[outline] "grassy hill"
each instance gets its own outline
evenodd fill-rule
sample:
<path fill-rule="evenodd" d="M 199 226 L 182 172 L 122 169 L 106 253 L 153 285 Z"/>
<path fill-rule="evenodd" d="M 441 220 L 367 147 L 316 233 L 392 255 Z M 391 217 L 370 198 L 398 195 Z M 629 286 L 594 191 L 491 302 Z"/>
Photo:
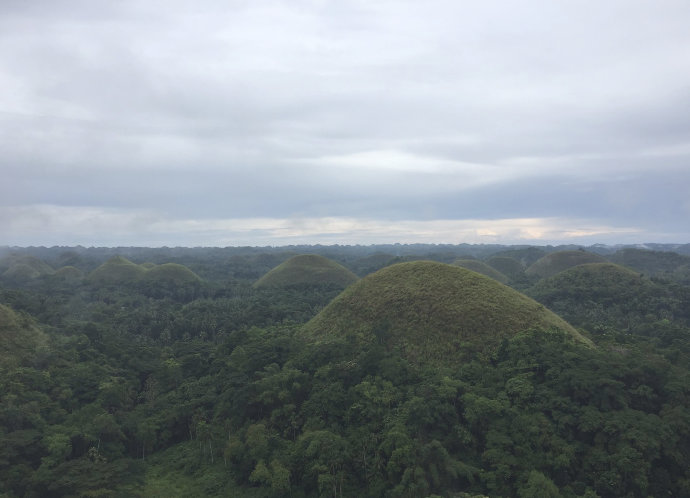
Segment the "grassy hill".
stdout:
<path fill-rule="evenodd" d="M 122 284 L 133 283 L 141 279 L 147 270 L 141 266 L 136 264 L 121 256 L 114 256 L 90 273 L 87 278 L 89 282 L 100 284 Z"/>
<path fill-rule="evenodd" d="M 575 250 L 577 251 L 560 251 L 548 254 L 529 266 L 525 272 L 528 275 L 543 278 L 549 277 L 570 268 L 581 264 L 606 262 L 606 259 L 599 255 L 590 252 Z"/>
<path fill-rule="evenodd" d="M 690 257 L 671 252 L 656 251 L 630 248 L 620 250 L 608 258 L 613 262 L 630 268 L 643 273 L 649 276 L 656 276 L 678 281 L 685 284 L 690 284 Z"/>
<path fill-rule="evenodd" d="M 54 273 L 54 269 L 49 265 L 43 261 L 33 256 L 21 254 L 10 254 L 0 259 L 0 275 L 4 279 L 16 282 L 22 282 L 36 278 L 45 275 L 50 275 Z"/>
<path fill-rule="evenodd" d="M 612 263 L 592 263 L 577 266 L 540 281 L 527 291 L 527 294 L 549 307 L 571 322 L 593 330 L 609 327 L 631 332 L 644 330 L 668 317 L 673 317 L 677 320 L 683 320 L 690 308 L 687 292 L 677 292 L 676 288 L 650 281 L 639 273 Z"/>
<path fill-rule="evenodd" d="M 185 287 L 189 284 L 202 283 L 201 278 L 185 266 L 174 263 L 166 263 L 159 265 L 151 263 L 136 264 L 121 256 L 116 256 L 111 258 L 89 274 L 87 278 L 89 282 L 101 285 L 129 285 L 136 284 L 150 292 L 154 292 L 158 289 L 172 289 Z"/>
<path fill-rule="evenodd" d="M 495 256 L 488 259 L 486 263 L 491 267 L 512 279 L 518 278 L 524 274 L 525 268 L 522 263 L 514 258 L 506 256 Z"/>
<path fill-rule="evenodd" d="M 348 265 L 357 275 L 364 276 L 380 269 L 390 264 L 396 258 L 393 254 L 378 252 L 377 253 L 358 259 Z"/>
<path fill-rule="evenodd" d="M 505 257 L 513 259 L 519 262 L 525 269 L 538 260 L 546 255 L 548 253 L 544 249 L 536 247 L 525 247 L 527 248 L 515 249 L 509 249 L 495 253 L 492 257 Z"/>
<path fill-rule="evenodd" d="M 57 279 L 66 281 L 71 282 L 75 282 L 80 280 L 84 278 L 84 273 L 76 267 L 72 266 L 65 266 L 60 268 L 55 272 L 54 277 Z"/>
<path fill-rule="evenodd" d="M 383 342 L 389 347 L 400 348 L 405 356 L 416 361 L 435 359 L 456 359 L 460 350 L 476 351 L 491 348 L 507 337 L 528 329 L 558 329 L 569 334 L 577 341 L 588 343 L 575 329 L 559 317 L 532 299 L 490 278 L 466 269 L 441 263 L 422 261 L 392 265 L 368 276 L 346 289 L 304 327 L 303 332 L 307 337 L 322 341 L 338 341 L 350 336 L 364 342 Z"/>
<path fill-rule="evenodd" d="M 462 267 L 476 272 L 494 279 L 504 284 L 508 282 L 508 277 L 499 271 L 493 268 L 487 264 L 481 261 L 473 259 L 458 259 L 453 262 L 453 265 Z"/>
<path fill-rule="evenodd" d="M 6 367 L 13 363 L 21 363 L 31 357 L 34 356 L 36 349 L 47 344 L 47 338 L 43 332 L 38 328 L 29 316 L 19 313 L 7 306 L 0 304 L 0 366 Z"/>
<path fill-rule="evenodd" d="M 254 284 L 254 288 L 281 288 L 295 286 L 312 286 L 324 285 L 344 288 L 358 280 L 356 275 L 343 266 L 322 256 L 316 255 L 299 255 L 293 257 L 277 266 L 262 277 Z"/>
<path fill-rule="evenodd" d="M 142 278 L 143 282 L 160 283 L 179 285 L 190 283 L 201 282 L 201 278 L 188 268 L 182 265 L 174 263 L 165 263 L 165 264 L 149 266 Z"/>

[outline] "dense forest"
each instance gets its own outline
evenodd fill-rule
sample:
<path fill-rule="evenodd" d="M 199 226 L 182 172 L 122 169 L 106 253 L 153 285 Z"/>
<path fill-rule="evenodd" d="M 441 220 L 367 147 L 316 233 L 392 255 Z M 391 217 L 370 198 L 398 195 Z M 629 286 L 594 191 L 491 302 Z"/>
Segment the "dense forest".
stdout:
<path fill-rule="evenodd" d="M 207 248 L 0 248 L 0 497 L 152 497 L 199 496 L 297 497 L 675 497 L 690 496 L 690 246 L 605 247 L 541 247 L 482 245 L 389 245 Z"/>

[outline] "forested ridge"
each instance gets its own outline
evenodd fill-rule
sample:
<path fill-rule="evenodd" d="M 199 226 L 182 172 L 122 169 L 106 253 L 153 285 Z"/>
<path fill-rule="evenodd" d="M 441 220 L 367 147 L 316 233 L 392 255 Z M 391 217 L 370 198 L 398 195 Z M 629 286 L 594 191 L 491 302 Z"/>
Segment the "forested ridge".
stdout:
<path fill-rule="evenodd" d="M 548 497 L 690 497 L 690 256 L 660 248 L 586 248 L 597 257 L 574 254 L 578 247 L 393 246 L 318 246 L 281 248 L 167 249 L 3 248 L 0 252 L 0 497 L 118 496 L 179 496 Z M 566 320 L 585 341 L 562 329 L 539 325 L 500 335 L 489 347 L 480 331 L 458 342 L 443 336 L 434 347 L 447 352 L 442 361 L 420 360 L 408 350 L 436 322 L 417 313 L 441 316 L 447 303 L 434 297 L 435 286 L 447 293 L 437 273 L 468 272 L 450 264 L 459 261 L 466 267 L 493 267 L 512 290 L 496 282 L 507 301 L 520 291 Z M 316 318 L 330 303 L 353 298 L 355 286 L 368 289 L 354 309 L 368 309 L 374 317 L 383 315 L 376 306 L 399 306 L 406 311 L 368 325 L 369 341 L 348 330 L 344 313 L 333 340 L 317 340 L 314 329 L 331 334 L 322 317 L 333 320 L 333 308 Z M 253 285 L 269 272 L 301 254 L 318 254 L 363 279 L 343 291 L 342 271 L 330 280 L 325 272 L 291 267 L 279 285 Z M 384 279 L 394 264 L 428 259 L 450 265 L 395 266 L 421 273 L 402 299 L 397 281 Z M 500 305 L 493 305 L 471 321 L 499 331 L 508 326 Z M 487 276 L 461 273 L 478 292 L 494 292 Z M 430 295 L 429 305 L 411 306 L 410 296 Z M 408 328 L 394 320 L 397 315 L 417 324 Z"/>

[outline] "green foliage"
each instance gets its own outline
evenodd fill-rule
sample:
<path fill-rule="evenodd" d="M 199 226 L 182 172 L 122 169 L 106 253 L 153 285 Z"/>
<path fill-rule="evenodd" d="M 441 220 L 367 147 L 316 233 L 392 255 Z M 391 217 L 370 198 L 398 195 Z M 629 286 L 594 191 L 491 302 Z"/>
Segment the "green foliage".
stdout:
<path fill-rule="evenodd" d="M 127 259 L 121 256 L 114 256 L 89 274 L 87 278 L 89 282 L 101 285 L 124 284 L 130 284 L 137 281 L 143 277 L 147 270 L 140 266 L 133 263 Z"/>
<path fill-rule="evenodd" d="M 414 262 L 393 265 L 366 277 L 347 289 L 304 327 L 305 335 L 318 341 L 347 341 L 350 336 L 364 343 L 383 343 L 390 349 L 400 349 L 406 357 L 421 362 L 443 360 L 453 362 L 457 361 L 464 351 L 488 351 L 505 337 L 529 328 L 558 329 L 566 331 L 577 341 L 588 342 L 578 332 L 560 318 L 531 299 L 489 278 L 463 268 L 432 262 Z"/>
<path fill-rule="evenodd" d="M 298 286 L 330 286 L 343 289 L 359 278 L 349 270 L 341 265 L 324 257 L 316 255 L 298 255 L 286 261 L 270 271 L 254 284 L 254 288 L 267 288 L 276 287 L 280 288 Z"/>
<path fill-rule="evenodd" d="M 354 284 L 326 307 L 339 291 L 322 284 L 254 289 L 250 283 L 289 254 L 246 247 L 231 255 L 216 249 L 191 258 L 170 248 L 142 253 L 124 248 L 116 250 L 135 261 L 155 261 L 151 264 L 119 263 L 173 277 L 103 284 L 76 279 L 78 271 L 90 271 L 103 262 L 86 249 L 50 257 L 51 251 L 34 250 L 56 266 L 75 265 L 71 282 L 49 273 L 0 290 L 0 496 L 234 496 L 263 497 L 360 496 L 515 497 L 530 496 L 597 497 L 690 496 L 690 291 L 680 283 L 648 278 L 612 264 L 583 264 L 537 283 L 529 293 L 592 334 L 597 347 L 582 347 L 567 324 L 524 296 L 488 278 L 455 266 L 424 262 L 391 266 Z M 350 266 L 385 263 L 383 256 L 366 260 L 367 249 L 349 252 L 331 251 Z M 385 247 L 402 259 L 421 257 L 411 247 Z M 453 261 L 459 252 L 425 247 L 438 260 Z M 531 248 L 497 257 L 533 258 L 545 251 Z M 208 280 L 184 279 L 187 267 Z M 319 318 L 301 328 L 325 306 Z"/>
<path fill-rule="evenodd" d="M 590 263 L 602 263 L 606 261 L 602 256 L 581 250 L 579 251 L 561 251 L 548 254 L 544 256 L 527 268 L 525 272 L 528 275 L 543 278 L 552 276 L 562 271 L 578 265 Z"/>
<path fill-rule="evenodd" d="M 524 274 L 525 266 L 519 261 L 511 257 L 503 256 L 496 256 L 489 258 L 486 262 L 486 264 L 513 280 L 520 278 Z"/>
<path fill-rule="evenodd" d="M 7 306 L 0 304 L 0 366 L 5 366 L 25 363 L 36 356 L 40 349 L 45 348 L 47 341 L 46 335 L 40 330 L 29 316 L 16 312 Z"/>
<path fill-rule="evenodd" d="M 626 248 L 618 251 L 609 258 L 613 262 L 625 266 L 649 276 L 659 277 L 671 280 L 676 280 L 686 284 L 690 284 L 690 280 L 687 279 L 690 262 L 690 257 L 686 255 L 681 255 L 671 252 L 656 251 L 641 249 Z"/>

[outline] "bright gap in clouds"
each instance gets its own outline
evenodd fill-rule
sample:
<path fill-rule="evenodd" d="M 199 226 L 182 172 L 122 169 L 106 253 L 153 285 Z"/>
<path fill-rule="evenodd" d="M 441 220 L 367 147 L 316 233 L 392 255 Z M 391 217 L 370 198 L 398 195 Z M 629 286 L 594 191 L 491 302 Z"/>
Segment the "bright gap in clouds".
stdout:
<path fill-rule="evenodd" d="M 20 246 L 39 245 L 73 245 L 96 246 L 134 245 L 141 246 L 251 246 L 305 244 L 337 244 L 418 243 L 451 244 L 469 243 L 536 244 L 570 243 L 577 244 L 639 242 L 641 231 L 633 227 L 617 227 L 604 225 L 595 221 L 561 218 L 524 218 L 483 220 L 475 219 L 447 220 L 399 220 L 394 222 L 384 220 L 341 217 L 202 219 L 175 219 L 162 217 L 152 211 L 121 211 L 92 208 L 52 206 L 43 205 L 26 208 L 0 208 L 0 230 L 5 236 L 3 244 Z M 663 241 L 662 234 L 654 241 Z"/>

